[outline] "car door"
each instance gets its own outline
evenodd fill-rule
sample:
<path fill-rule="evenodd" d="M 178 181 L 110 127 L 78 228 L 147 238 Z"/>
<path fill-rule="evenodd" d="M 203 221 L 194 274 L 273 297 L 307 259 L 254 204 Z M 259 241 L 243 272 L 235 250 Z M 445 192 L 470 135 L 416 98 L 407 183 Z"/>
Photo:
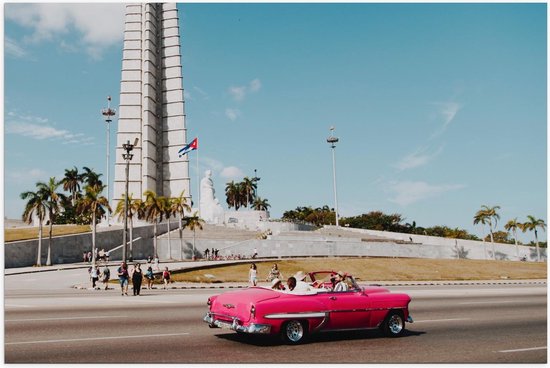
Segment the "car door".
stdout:
<path fill-rule="evenodd" d="M 368 296 L 361 291 L 353 290 L 354 291 L 330 292 L 326 294 L 327 303 L 329 310 L 329 320 L 327 324 L 327 329 L 337 330 L 346 329 L 367 328 L 369 323 L 369 311 L 370 305 Z"/>

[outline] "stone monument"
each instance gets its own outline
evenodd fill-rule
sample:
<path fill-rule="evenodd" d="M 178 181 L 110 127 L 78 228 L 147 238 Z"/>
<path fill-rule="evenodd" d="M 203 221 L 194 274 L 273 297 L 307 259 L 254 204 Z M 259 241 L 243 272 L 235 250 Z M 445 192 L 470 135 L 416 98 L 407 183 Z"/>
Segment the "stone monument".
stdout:
<path fill-rule="evenodd" d="M 224 221 L 224 211 L 218 200 L 215 196 L 215 191 L 212 178 L 211 179 L 212 174 L 211 170 L 205 170 L 205 177 L 201 179 L 200 186 L 200 201 L 199 205 L 200 217 L 206 222 L 210 224 L 222 224 Z"/>
<path fill-rule="evenodd" d="M 132 143 L 138 138 L 138 143 L 133 152 L 133 158 L 129 163 L 129 194 L 136 198 L 142 198 L 144 191 L 151 190 L 161 197 L 178 197 L 183 190 L 188 199 L 190 194 L 189 162 L 186 154 L 183 159 L 178 157 L 178 151 L 187 143 L 184 105 L 178 11 L 175 3 L 138 3 L 126 5 L 119 113 L 113 198 L 113 209 L 124 196 L 126 177 L 123 144 L 128 141 Z"/>

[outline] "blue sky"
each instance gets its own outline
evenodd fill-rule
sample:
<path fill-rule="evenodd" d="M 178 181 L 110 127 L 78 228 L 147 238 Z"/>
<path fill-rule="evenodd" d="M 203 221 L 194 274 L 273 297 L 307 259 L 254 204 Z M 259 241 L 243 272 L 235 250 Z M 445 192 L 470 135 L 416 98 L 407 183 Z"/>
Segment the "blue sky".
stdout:
<path fill-rule="evenodd" d="M 340 139 L 336 151 L 339 210 L 344 217 L 376 210 L 399 214 L 423 227 L 441 225 L 463 228 L 480 236 L 481 229 L 472 225 L 473 215 L 482 205 L 501 206 L 499 227 L 513 217 L 525 222 L 527 214 L 547 220 L 547 61 L 546 4 L 368 4 L 227 4 L 179 3 L 188 138 L 199 136 L 200 172 L 212 168 L 217 197 L 225 204 L 224 183 L 259 173 L 259 195 L 270 200 L 272 218 L 298 206 L 334 206 L 331 151 L 326 141 L 331 125 Z M 24 205 L 18 194 L 51 177 L 61 178 L 66 168 L 87 166 L 105 174 L 106 128 L 99 110 L 107 106 L 106 95 L 112 95 L 114 108 L 118 108 L 124 15 L 123 4 L 79 4 L 5 4 L 4 12 L 4 204 L 6 217 L 19 219 Z M 195 151 L 191 154 L 192 195 L 196 197 Z M 111 143 L 116 142 L 116 118 L 111 130 Z M 534 236 L 524 233 L 519 240 L 528 241 Z"/>

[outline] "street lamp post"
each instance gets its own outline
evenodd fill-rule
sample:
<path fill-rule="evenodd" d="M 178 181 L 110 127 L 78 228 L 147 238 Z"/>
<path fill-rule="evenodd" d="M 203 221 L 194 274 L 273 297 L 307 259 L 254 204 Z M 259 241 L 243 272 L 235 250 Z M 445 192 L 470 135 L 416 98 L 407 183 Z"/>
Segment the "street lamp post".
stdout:
<path fill-rule="evenodd" d="M 260 181 L 260 179 L 261 178 L 257 177 L 257 169 L 254 169 L 254 178 L 252 179 L 256 184 L 256 197 L 259 198 L 258 190 L 258 186 L 257 185 L 258 181 Z"/>
<path fill-rule="evenodd" d="M 106 152 L 107 162 L 106 172 L 107 190 L 107 195 L 108 203 L 110 203 L 110 180 L 109 182 L 110 174 L 110 124 L 112 121 L 112 117 L 116 114 L 116 110 L 110 108 L 111 96 L 108 96 L 107 101 L 108 99 L 108 107 L 102 110 L 102 114 L 105 118 L 107 129 L 107 148 Z M 106 214 L 107 222 L 107 226 L 110 226 L 110 215 L 108 210 Z"/>
<path fill-rule="evenodd" d="M 331 144 L 332 152 L 333 175 L 334 198 L 335 204 L 335 211 L 336 225 L 338 228 L 339 224 L 339 218 L 338 205 L 337 196 L 336 175 L 335 152 L 336 143 L 340 140 L 339 139 L 333 135 L 335 127 L 331 127 L 330 129 L 331 133 L 330 137 L 327 138 L 327 143 Z"/>
<path fill-rule="evenodd" d="M 126 162 L 125 173 L 125 188 L 124 211 L 124 225 L 123 236 L 122 261 L 126 263 L 126 256 L 127 250 L 126 248 L 127 244 L 128 212 L 129 202 L 128 198 L 129 186 L 129 164 L 133 157 L 132 151 L 137 144 L 139 139 L 137 137 L 132 145 L 129 140 L 124 144 L 122 146 L 125 152 L 122 154 L 123 158 Z M 129 258 L 132 262 L 133 258 L 132 249 L 130 248 Z"/>

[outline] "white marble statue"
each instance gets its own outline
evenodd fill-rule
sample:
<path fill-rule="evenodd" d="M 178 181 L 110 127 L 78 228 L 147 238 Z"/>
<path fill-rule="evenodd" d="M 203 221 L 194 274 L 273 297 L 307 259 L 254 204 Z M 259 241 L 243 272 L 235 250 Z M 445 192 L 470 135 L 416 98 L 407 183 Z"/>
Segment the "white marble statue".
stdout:
<path fill-rule="evenodd" d="M 213 224 L 218 224 L 223 223 L 224 219 L 224 211 L 218 200 L 215 196 L 215 192 L 213 182 L 211 178 L 212 174 L 211 170 L 205 170 L 205 177 L 201 180 L 200 185 L 200 201 L 199 206 L 200 212 L 200 216 L 205 222 Z"/>

